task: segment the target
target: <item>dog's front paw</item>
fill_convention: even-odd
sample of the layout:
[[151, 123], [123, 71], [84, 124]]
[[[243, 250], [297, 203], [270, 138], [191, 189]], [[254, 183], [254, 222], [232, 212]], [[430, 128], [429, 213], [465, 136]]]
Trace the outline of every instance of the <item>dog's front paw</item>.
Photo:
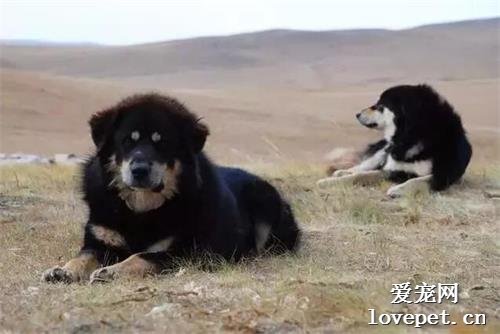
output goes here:
[[335, 171], [332, 175], [334, 177], [340, 177], [349, 175], [353, 174], [353, 172], [349, 170], [341, 170], [343, 169]]
[[45, 271], [42, 275], [42, 281], [43, 281], [51, 283], [59, 283], [57, 282], [70, 283], [74, 282], [77, 280], [75, 274], [70, 271], [62, 267], [57, 266], [52, 268]]
[[116, 270], [114, 270], [113, 266], [107, 266], [109, 267], [105, 267], [95, 270], [90, 276], [90, 284], [101, 283], [107, 283], [117, 278], [118, 276]]
[[399, 198], [405, 195], [405, 188], [400, 185], [396, 185], [389, 188], [386, 193], [387, 196], [394, 199], [395, 198]]
[[427, 180], [422, 180], [414, 179], [401, 184], [395, 185], [389, 188], [387, 192], [387, 195], [392, 198], [397, 198], [405, 196], [413, 196], [429, 194], [430, 189]]

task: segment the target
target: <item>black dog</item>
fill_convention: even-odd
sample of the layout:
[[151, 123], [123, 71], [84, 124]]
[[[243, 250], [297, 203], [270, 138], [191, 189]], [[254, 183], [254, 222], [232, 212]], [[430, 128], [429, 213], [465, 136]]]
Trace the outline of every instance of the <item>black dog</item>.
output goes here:
[[256, 176], [239, 169], [218, 167], [211, 163], [202, 151], [209, 129], [192, 113], [174, 99], [155, 94], [131, 96], [112, 108], [96, 113], [90, 120], [91, 132], [97, 151], [83, 167], [83, 191], [89, 214], [82, 248], [79, 255], [63, 266], [50, 269], [44, 273], [43, 279], [50, 282], [73, 282], [90, 278], [92, 282], [110, 280], [121, 275], [145, 275], [173, 267], [178, 259], [208, 254], [231, 261], [268, 251], [273, 253], [296, 250], [299, 242], [300, 232], [290, 207], [272, 185]]
[[402, 196], [408, 189], [418, 186], [428, 186], [435, 191], [444, 190], [461, 178], [467, 167], [472, 155], [472, 148], [466, 136], [460, 117], [449, 103], [433, 89], [427, 85], [404, 85], [390, 88], [383, 92], [377, 103], [357, 114], [358, 121], [365, 126], [383, 131], [385, 138], [368, 146], [363, 155], [361, 163], [347, 170], [339, 170], [334, 173], [332, 178], [320, 180], [318, 184], [325, 184], [336, 183], [343, 179], [362, 183], [364, 178], [374, 179], [377, 174], [372, 171], [382, 170], [385, 177], [399, 184], [388, 189], [388, 195], [392, 197]]

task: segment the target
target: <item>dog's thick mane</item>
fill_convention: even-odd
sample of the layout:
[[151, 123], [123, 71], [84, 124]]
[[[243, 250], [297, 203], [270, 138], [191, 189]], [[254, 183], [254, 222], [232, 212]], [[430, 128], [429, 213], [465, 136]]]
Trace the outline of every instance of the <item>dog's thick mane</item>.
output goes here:
[[400, 161], [415, 162], [427, 159], [432, 159], [432, 173], [431, 188], [435, 190], [442, 190], [461, 177], [470, 159], [471, 151], [460, 117], [450, 103], [430, 86], [425, 84], [413, 86], [406, 85], [390, 88], [381, 95], [380, 100], [390, 108], [395, 114], [394, 121], [396, 130], [389, 143], [388, 150], [393, 158]]
[[428, 144], [438, 145], [449, 136], [455, 136], [462, 127], [461, 119], [455, 111], [452, 105], [447, 101], [429, 85], [422, 84], [415, 86], [400, 86], [392, 88], [383, 93], [381, 97], [382, 101], [388, 100], [395, 104], [391, 109], [395, 114], [395, 119], [396, 131], [391, 141], [395, 148], [409, 149], [408, 145], [414, 145], [416, 140], [421, 140]]
[[200, 118], [190, 111], [181, 103], [175, 99], [155, 93], [139, 94], [133, 95], [122, 100], [117, 104], [112, 107], [102, 110], [96, 113], [90, 118], [89, 123], [91, 130], [91, 135], [97, 149], [96, 155], [107, 159], [112, 155], [112, 149], [106, 144], [109, 144], [109, 134], [111, 134], [113, 129], [123, 116], [132, 111], [139, 109], [145, 109], [154, 110], [167, 113], [171, 115], [170, 119], [180, 131], [185, 134], [185, 138], [192, 147], [194, 152], [200, 152], [204, 145], [206, 138], [209, 134], [209, 130], [207, 126], [200, 122]]

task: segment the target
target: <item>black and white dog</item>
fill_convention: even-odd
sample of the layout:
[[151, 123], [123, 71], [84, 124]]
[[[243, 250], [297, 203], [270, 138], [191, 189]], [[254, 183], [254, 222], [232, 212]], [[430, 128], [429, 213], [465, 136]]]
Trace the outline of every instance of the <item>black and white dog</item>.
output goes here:
[[326, 186], [341, 183], [368, 183], [377, 181], [384, 177], [398, 184], [391, 187], [386, 194], [392, 197], [398, 197], [407, 192], [425, 188], [437, 191], [444, 190], [461, 178], [467, 167], [472, 155], [472, 148], [466, 136], [460, 117], [449, 103], [432, 88], [427, 85], [403, 85], [390, 88], [383, 92], [376, 104], [361, 111], [356, 116], [360, 123], [367, 127], [383, 131], [385, 138], [368, 146], [361, 158], [361, 163], [347, 170], [337, 170], [331, 177], [318, 181], [318, 186]]

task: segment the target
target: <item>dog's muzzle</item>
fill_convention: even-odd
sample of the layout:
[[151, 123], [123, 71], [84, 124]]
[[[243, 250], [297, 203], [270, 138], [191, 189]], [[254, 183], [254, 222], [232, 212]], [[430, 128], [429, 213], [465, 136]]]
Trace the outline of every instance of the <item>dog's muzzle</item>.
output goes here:
[[153, 191], [160, 191], [163, 187], [160, 175], [157, 176], [158, 172], [155, 167], [152, 163], [143, 159], [135, 159], [130, 162], [129, 168], [131, 177], [131, 183], [129, 186], [133, 188], [146, 189], [150, 189]]
[[149, 176], [151, 169], [151, 164], [145, 161], [139, 160], [135, 160], [131, 162], [130, 167], [131, 172], [134, 179], [134, 180], [141, 181], [145, 180]]
[[374, 109], [374, 107], [369, 107], [364, 109], [360, 112], [356, 114], [356, 117], [359, 122], [364, 126], [368, 127], [369, 128], [374, 128], [378, 127], [377, 117], [378, 115]]

